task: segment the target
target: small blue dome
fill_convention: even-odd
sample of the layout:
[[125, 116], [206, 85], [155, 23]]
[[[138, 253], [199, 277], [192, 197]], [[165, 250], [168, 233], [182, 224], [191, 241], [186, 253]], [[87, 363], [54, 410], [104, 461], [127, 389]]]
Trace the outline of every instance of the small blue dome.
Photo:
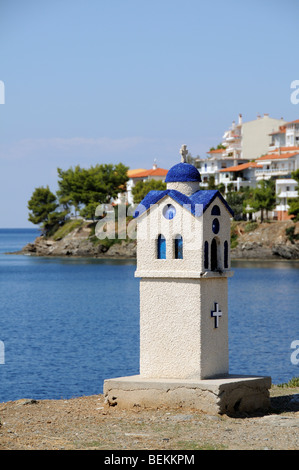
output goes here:
[[170, 168], [170, 169], [167, 174], [165, 181], [166, 183], [169, 182], [201, 182], [201, 177], [199, 172], [196, 167], [190, 164], [186, 163], [179, 163]]

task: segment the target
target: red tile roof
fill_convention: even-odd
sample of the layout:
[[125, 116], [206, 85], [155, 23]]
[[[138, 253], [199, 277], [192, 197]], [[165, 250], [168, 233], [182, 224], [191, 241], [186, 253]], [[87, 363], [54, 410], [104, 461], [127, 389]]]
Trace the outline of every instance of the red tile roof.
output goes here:
[[295, 120], [290, 122], [288, 122], [285, 124], [286, 126], [290, 124], [298, 124], [299, 123], [299, 119]]
[[129, 170], [128, 173], [127, 172], [129, 178], [144, 178], [150, 176], [166, 176], [168, 172], [168, 170], [161, 168], [157, 168], [155, 169], [151, 169], [149, 170], [143, 169]]
[[283, 125], [282, 126], [281, 125], [277, 131], [274, 131], [268, 135], [273, 135], [277, 134], [286, 133], [286, 127], [287, 126]]
[[299, 147], [297, 146], [288, 146], [290, 147], [285, 147], [275, 148], [268, 151], [270, 152], [274, 152], [278, 153], [280, 148], [281, 153], [282, 152], [286, 152], [288, 153], [293, 150], [298, 150], [299, 153]]
[[129, 178], [137, 177], [139, 174], [144, 172], [148, 170], [142, 168], [140, 169], [138, 169], [128, 170], [127, 174]]
[[221, 172], [234, 172], [241, 171], [248, 168], [260, 168], [260, 164], [259, 166], [256, 162], [248, 162], [239, 165], [233, 166], [219, 170]]
[[267, 160], [285, 159], [290, 158], [296, 155], [299, 155], [299, 151], [297, 152], [289, 153], [275, 154], [271, 154], [265, 155], [256, 159], [256, 162]]
[[207, 152], [208, 154], [213, 153], [211, 154], [216, 153], [222, 153], [226, 150], [224, 149], [216, 149], [214, 150], [209, 150], [211, 151]]

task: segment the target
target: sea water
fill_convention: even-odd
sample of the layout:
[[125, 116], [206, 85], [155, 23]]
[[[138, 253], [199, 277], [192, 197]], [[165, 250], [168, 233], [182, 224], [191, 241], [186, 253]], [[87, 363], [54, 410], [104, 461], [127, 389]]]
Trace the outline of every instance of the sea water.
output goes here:
[[[103, 260], [87, 258], [52, 258], [5, 254], [19, 250], [39, 234], [36, 229], [0, 229], [0, 343], [3, 353], [0, 357], [0, 402], [24, 398], [45, 399], [68, 398], [102, 393], [104, 380], [108, 378], [139, 374], [139, 280], [134, 278], [135, 260]], [[234, 276], [228, 281], [229, 297], [229, 344], [230, 374], [271, 375], [273, 383], [285, 382], [299, 375], [299, 367], [291, 358], [293, 341], [299, 340], [298, 313], [299, 263], [288, 261], [251, 262], [245, 261], [233, 261]]]

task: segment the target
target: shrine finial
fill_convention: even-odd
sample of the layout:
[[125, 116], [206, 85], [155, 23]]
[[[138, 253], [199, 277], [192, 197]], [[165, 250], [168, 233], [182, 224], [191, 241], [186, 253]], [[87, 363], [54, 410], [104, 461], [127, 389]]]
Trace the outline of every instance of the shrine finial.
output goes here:
[[181, 150], [180, 148], [181, 160], [182, 163], [186, 163], [186, 159], [188, 152], [187, 147], [186, 145], [182, 145]]

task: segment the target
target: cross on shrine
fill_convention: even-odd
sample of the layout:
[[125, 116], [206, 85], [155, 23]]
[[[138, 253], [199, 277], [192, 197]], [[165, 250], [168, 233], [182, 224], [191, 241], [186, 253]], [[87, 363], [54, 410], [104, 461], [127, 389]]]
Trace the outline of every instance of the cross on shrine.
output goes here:
[[188, 152], [187, 147], [186, 145], [182, 145], [181, 150], [180, 148], [181, 160], [182, 163], [186, 163], [186, 159]]
[[214, 317], [215, 319], [215, 328], [218, 328], [219, 324], [219, 319], [222, 315], [222, 313], [219, 309], [219, 307], [218, 303], [215, 303], [214, 309], [216, 310], [212, 311], [211, 312], [211, 317]]

